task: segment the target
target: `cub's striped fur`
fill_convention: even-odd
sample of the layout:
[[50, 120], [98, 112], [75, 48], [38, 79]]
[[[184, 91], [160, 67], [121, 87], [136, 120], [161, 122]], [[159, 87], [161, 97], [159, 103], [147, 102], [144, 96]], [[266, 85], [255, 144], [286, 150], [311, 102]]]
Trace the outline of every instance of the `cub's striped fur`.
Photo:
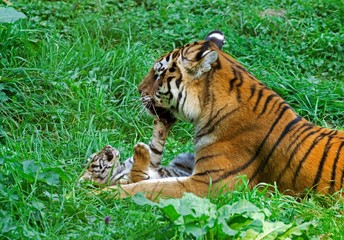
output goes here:
[[120, 154], [118, 150], [109, 145], [106, 146], [100, 151], [91, 155], [88, 160], [89, 164], [79, 181], [91, 181], [97, 185], [106, 185], [127, 184], [149, 179], [155, 179], [171, 177], [190, 176], [194, 166], [194, 156], [191, 154], [183, 153], [178, 156], [166, 167], [160, 166], [163, 148], [169, 129], [171, 125], [155, 119], [154, 124], [155, 125], [153, 135], [149, 146], [143, 143], [137, 144], [134, 148], [134, 156], [129, 158], [122, 163], [120, 161]]
[[194, 144], [196, 159], [194, 170], [192, 176], [184, 177], [149, 180], [123, 186], [120, 191], [121, 197], [134, 194], [138, 192], [146, 192], [148, 197], [152, 198], [159, 194], [174, 197], [181, 197], [184, 192], [191, 192], [203, 196], [207, 194], [210, 186], [214, 190], [221, 188], [225, 185], [230, 189], [234, 183], [233, 178], [239, 174], [247, 175], [252, 185], [262, 182], [272, 183], [276, 182], [281, 191], [290, 190], [294, 193], [302, 192], [307, 187], [323, 193], [330, 193], [342, 189], [344, 174], [344, 132], [315, 126], [296, 114], [283, 99], [258, 80], [233, 58], [220, 49], [225, 39], [221, 31], [214, 31], [209, 34], [204, 41], [195, 42], [174, 50], [159, 58], [147, 75], [142, 81], [139, 88], [144, 106], [153, 114], [163, 112], [165, 116], [167, 111], [193, 123], [195, 127]]

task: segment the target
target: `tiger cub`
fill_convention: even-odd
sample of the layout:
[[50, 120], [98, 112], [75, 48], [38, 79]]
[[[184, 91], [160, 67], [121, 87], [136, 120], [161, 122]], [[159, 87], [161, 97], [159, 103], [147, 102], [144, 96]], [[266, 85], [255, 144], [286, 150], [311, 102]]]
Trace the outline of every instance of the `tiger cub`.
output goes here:
[[153, 135], [150, 144], [138, 143], [134, 148], [134, 156], [125, 160], [122, 164], [120, 161], [120, 151], [109, 145], [105, 146], [101, 151], [92, 154], [88, 159], [88, 167], [78, 181], [83, 181], [87, 180], [92, 182], [97, 185], [106, 185], [127, 184], [149, 179], [156, 179], [172, 177], [190, 176], [192, 173], [194, 165], [194, 155], [187, 153], [183, 153], [176, 157], [168, 166], [164, 167], [160, 165], [161, 162], [162, 152], [170, 125], [166, 124], [161, 121], [155, 120]]

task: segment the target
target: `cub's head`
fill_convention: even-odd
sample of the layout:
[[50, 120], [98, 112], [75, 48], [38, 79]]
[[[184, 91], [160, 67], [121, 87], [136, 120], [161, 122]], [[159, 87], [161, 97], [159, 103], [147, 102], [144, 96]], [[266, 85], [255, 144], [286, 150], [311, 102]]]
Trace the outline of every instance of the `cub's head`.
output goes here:
[[118, 150], [109, 145], [107, 145], [100, 151], [91, 155], [88, 159], [88, 167], [82, 176], [79, 180], [79, 182], [86, 181], [84, 180], [91, 181], [97, 184], [106, 184], [110, 176], [112, 171], [117, 168], [120, 164], [120, 154]]
[[218, 59], [218, 52], [222, 47], [225, 41], [223, 33], [219, 31], [213, 31], [207, 35], [205, 40], [192, 43], [172, 51], [164, 55], [158, 59], [150, 70], [148, 74], [139, 85], [139, 91], [141, 95], [144, 106], [148, 109], [150, 113], [166, 119], [173, 118], [174, 114], [186, 118], [192, 121], [197, 116], [197, 100], [193, 88], [197, 88], [197, 80], [201, 79], [213, 69], [216, 68], [216, 63]]

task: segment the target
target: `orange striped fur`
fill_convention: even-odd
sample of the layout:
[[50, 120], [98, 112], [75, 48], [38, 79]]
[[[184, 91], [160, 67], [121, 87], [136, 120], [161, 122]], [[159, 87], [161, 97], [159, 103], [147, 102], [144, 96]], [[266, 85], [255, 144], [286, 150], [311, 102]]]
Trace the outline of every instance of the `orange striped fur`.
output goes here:
[[247, 175], [252, 186], [261, 182], [276, 183], [280, 191], [290, 190], [294, 193], [302, 192], [306, 188], [313, 188], [316, 192], [331, 193], [340, 190], [343, 186], [344, 168], [344, 132], [315, 126], [295, 113], [293, 109], [277, 94], [258, 80], [239, 63], [229, 55], [221, 50], [225, 38], [220, 31], [213, 31], [207, 36], [206, 40], [195, 42], [174, 50], [158, 59], [147, 75], [140, 84], [139, 88], [144, 106], [153, 114], [157, 114], [163, 117], [176, 116], [193, 123], [195, 127], [194, 143], [196, 162], [192, 176], [186, 177], [152, 180], [122, 186], [121, 197], [145, 191], [147, 197], [152, 198], [159, 194], [172, 197], [181, 197], [184, 192], [192, 192], [198, 195], [203, 196], [207, 194], [210, 186], [215, 190], [225, 185], [230, 189], [235, 182], [235, 177], [239, 174]]

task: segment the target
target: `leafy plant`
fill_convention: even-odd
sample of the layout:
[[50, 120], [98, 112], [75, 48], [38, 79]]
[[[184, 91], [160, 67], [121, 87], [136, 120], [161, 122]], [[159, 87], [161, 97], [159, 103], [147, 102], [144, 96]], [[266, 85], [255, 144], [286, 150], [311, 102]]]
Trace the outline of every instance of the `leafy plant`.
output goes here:
[[3, 22], [7, 23], [11, 23], [16, 21], [20, 19], [26, 18], [26, 15], [21, 12], [19, 12], [13, 8], [12, 7], [8, 7], [4, 8], [5, 7], [0, 7], [0, 23]]
[[218, 208], [216, 205], [211, 203], [209, 199], [204, 198], [200, 198], [191, 193], [185, 193], [181, 199], [163, 199], [158, 203], [151, 202], [139, 194], [133, 197], [133, 201], [140, 205], [149, 205], [155, 207], [160, 208], [165, 215], [177, 226], [179, 231], [181, 232], [199, 239], [205, 236], [208, 239], [275, 239], [295, 239], [300, 236], [306, 237], [309, 229], [317, 225], [316, 221], [311, 221], [307, 222], [300, 219], [289, 224], [279, 221], [268, 221], [271, 214], [269, 210], [265, 208], [259, 208], [253, 204], [246, 200], [242, 199], [231, 205], [227, 204]]

